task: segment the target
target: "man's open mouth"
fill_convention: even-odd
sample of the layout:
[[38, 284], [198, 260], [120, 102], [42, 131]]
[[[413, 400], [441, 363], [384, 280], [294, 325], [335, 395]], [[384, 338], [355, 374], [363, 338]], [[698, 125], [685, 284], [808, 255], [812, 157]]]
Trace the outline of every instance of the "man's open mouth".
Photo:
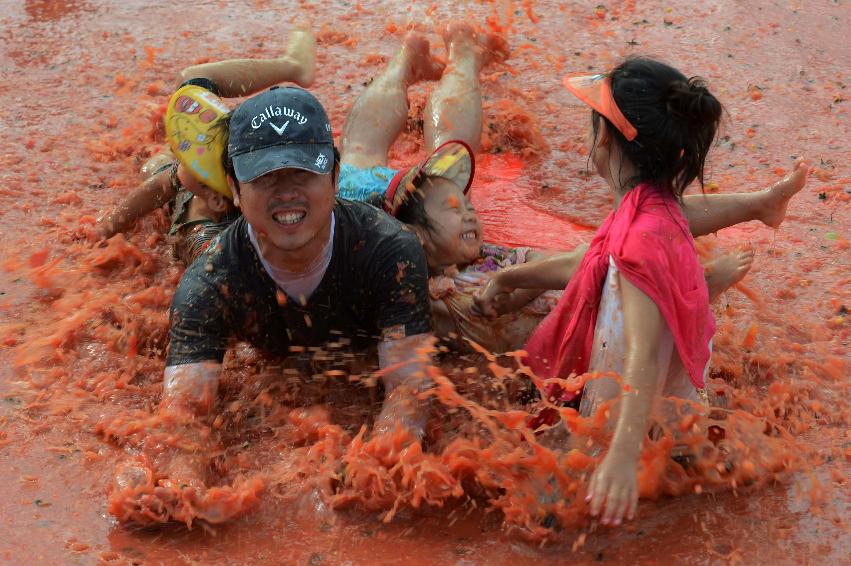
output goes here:
[[472, 230], [465, 232], [461, 235], [461, 239], [464, 240], [469, 240], [471, 241], [476, 240], [477, 235], [475, 230]]
[[306, 217], [306, 211], [284, 211], [275, 213], [272, 217], [275, 222], [284, 225], [295, 225]]

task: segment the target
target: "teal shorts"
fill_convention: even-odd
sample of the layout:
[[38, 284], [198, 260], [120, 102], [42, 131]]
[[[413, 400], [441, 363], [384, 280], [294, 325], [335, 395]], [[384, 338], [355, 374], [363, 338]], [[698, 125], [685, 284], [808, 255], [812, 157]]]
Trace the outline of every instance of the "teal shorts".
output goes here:
[[342, 199], [368, 202], [379, 206], [392, 179], [398, 171], [387, 167], [379, 166], [368, 168], [360, 168], [343, 162], [340, 167], [338, 195]]

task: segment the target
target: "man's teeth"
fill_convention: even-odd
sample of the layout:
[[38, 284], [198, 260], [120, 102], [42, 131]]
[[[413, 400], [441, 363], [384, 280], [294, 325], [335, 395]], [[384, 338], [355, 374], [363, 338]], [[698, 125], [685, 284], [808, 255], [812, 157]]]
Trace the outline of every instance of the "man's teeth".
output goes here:
[[461, 237], [462, 240], [475, 240], [476, 238], [476, 232], [474, 231], [469, 231], [462, 234]]
[[287, 225], [296, 223], [302, 220], [306, 216], [306, 212], [281, 212], [273, 215], [274, 220], [279, 223]]

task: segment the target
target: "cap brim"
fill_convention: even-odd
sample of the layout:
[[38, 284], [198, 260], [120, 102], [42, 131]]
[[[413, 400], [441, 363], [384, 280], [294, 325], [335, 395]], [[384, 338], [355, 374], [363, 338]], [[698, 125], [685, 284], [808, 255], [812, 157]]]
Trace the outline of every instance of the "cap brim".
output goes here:
[[416, 166], [396, 174], [391, 182], [385, 195], [385, 210], [394, 216], [411, 190], [417, 188], [424, 178], [428, 176], [444, 178], [456, 184], [466, 194], [471, 186], [475, 169], [475, 159], [471, 148], [465, 142], [458, 140], [450, 140], [441, 145]]
[[237, 155], [232, 158], [236, 178], [240, 183], [250, 182], [268, 173], [283, 169], [292, 168], [305, 170], [322, 175], [332, 173], [334, 160], [333, 146], [329, 144], [289, 144], [285, 145], [277, 145], [251, 151], [243, 154]]

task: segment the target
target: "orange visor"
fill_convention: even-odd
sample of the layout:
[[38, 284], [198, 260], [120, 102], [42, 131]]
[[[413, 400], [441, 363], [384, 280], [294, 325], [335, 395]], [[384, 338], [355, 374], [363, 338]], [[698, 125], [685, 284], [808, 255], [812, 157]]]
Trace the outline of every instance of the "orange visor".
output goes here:
[[611, 86], [611, 77], [602, 74], [592, 75], [571, 74], [564, 77], [563, 84], [572, 94], [608, 119], [624, 136], [629, 141], [634, 140], [638, 133], [636, 129], [621, 112], [614, 99]]

